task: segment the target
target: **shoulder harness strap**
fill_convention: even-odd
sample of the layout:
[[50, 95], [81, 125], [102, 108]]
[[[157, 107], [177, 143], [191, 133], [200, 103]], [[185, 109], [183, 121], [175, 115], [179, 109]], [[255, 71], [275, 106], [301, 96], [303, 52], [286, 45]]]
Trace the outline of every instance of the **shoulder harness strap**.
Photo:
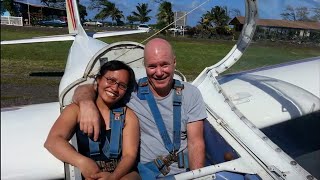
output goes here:
[[[110, 124], [111, 130], [110, 143], [106, 135], [105, 142], [103, 146], [102, 151], [105, 156], [110, 159], [114, 159], [118, 158], [119, 154], [121, 153], [122, 147], [122, 135], [124, 123], [125, 113], [124, 107], [119, 107], [121, 108], [116, 108], [111, 110], [110, 113]], [[91, 138], [87, 138], [89, 139], [89, 147], [90, 155], [91, 157], [95, 156], [100, 155], [100, 146], [101, 142], [99, 141], [94, 142], [96, 141], [91, 140]]]
[[124, 107], [119, 107], [121, 108], [116, 108], [112, 110], [112, 113], [110, 113], [110, 128], [111, 126], [110, 148], [109, 152], [110, 154], [110, 158], [117, 158], [120, 153], [121, 153], [122, 147], [122, 137], [124, 122], [124, 117], [125, 113], [124, 111]]
[[145, 76], [144, 78], [140, 79], [138, 83], [139, 86], [138, 91], [138, 98], [142, 100], [147, 100], [150, 109], [152, 113], [157, 126], [158, 130], [165, 145], [165, 146], [169, 153], [173, 153], [179, 150], [180, 146], [181, 123], [181, 114], [182, 94], [182, 90], [184, 87], [182, 83], [178, 80], [174, 80], [174, 89], [175, 91], [173, 97], [173, 117], [174, 131], [173, 144], [171, 141], [159, 110], [153, 95], [150, 91], [148, 84], [148, 80]]

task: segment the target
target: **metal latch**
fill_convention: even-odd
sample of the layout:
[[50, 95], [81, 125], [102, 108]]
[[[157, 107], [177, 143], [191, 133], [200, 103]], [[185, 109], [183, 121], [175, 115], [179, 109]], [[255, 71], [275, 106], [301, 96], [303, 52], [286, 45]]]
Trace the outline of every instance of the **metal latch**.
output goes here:
[[272, 165], [273, 166], [268, 166], [268, 169], [276, 175], [278, 176], [276, 177], [280, 177], [277, 179], [286, 179], [286, 174], [285, 173], [280, 171], [279, 169]]

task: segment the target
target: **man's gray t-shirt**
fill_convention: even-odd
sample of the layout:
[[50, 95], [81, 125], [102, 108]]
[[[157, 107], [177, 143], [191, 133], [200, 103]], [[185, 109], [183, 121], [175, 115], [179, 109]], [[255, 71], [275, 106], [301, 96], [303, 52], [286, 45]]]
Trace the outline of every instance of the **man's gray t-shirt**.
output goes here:
[[[148, 104], [146, 100], [141, 100], [138, 98], [136, 93], [132, 93], [132, 96], [130, 101], [127, 105], [135, 112], [139, 120], [141, 137], [140, 154], [140, 163], [146, 163], [152, 161], [160, 155], [165, 156], [169, 154], [164, 144], [160, 135], [152, 114]], [[205, 119], [207, 116], [205, 109], [205, 105], [203, 99], [199, 90], [194, 86], [186, 82], [181, 82], [184, 84], [184, 88], [182, 91], [181, 121], [181, 142], [180, 151], [184, 150], [187, 146], [187, 123], [189, 123], [200, 120]], [[171, 141], [173, 137], [173, 99], [174, 89], [172, 89], [167, 97], [159, 99], [155, 98], [160, 112], [162, 116], [163, 120]], [[176, 162], [170, 166], [171, 170], [169, 174], [176, 174], [185, 171], [185, 169], [179, 169]]]

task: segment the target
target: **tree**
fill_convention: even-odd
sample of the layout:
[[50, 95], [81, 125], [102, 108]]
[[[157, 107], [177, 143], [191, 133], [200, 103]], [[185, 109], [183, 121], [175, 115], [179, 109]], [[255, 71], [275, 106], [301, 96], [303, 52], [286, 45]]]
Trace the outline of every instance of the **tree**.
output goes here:
[[139, 2], [137, 7], [136, 5], [137, 12], [133, 11], [132, 13], [135, 18], [141, 23], [144, 23], [150, 21], [151, 17], [147, 15], [153, 10], [149, 9], [148, 10], [148, 5], [149, 4], [145, 3], [140, 4]]
[[213, 27], [211, 25], [209, 19], [205, 18], [206, 17], [201, 17], [201, 20], [198, 22], [201, 28], [201, 29], [206, 30], [208, 30]]
[[[280, 14], [284, 20], [297, 21], [311, 21], [315, 18], [313, 17], [309, 17], [310, 12], [309, 11], [307, 7], [301, 7], [293, 8], [294, 7], [290, 6], [291, 5], [287, 6], [283, 13]], [[316, 15], [316, 12], [315, 13]]]
[[44, 4], [49, 7], [52, 7], [65, 8], [65, 0], [41, 0], [40, 2]]
[[[45, 4], [46, 6], [51, 7], [66, 8], [65, 0], [41, 0], [41, 3]], [[77, 0], [77, 3], [79, 12], [80, 20], [83, 21], [85, 20], [85, 16], [87, 16], [87, 14], [86, 7], [79, 3], [80, 0]]]
[[[116, 21], [117, 24], [123, 24], [123, 20], [122, 22], [121, 19], [124, 18], [123, 12], [119, 10], [119, 9], [114, 6], [109, 10], [111, 10], [110, 12], [110, 16], [112, 20], [112, 22]], [[115, 5], [114, 3], [113, 5]]]
[[231, 33], [229, 28], [228, 25], [230, 18], [228, 15], [227, 7], [214, 6], [210, 11], [208, 11], [202, 15], [200, 23], [200, 25], [203, 29], [212, 33], [214, 33], [226, 35]]
[[109, 17], [111, 17], [112, 21], [120, 22], [122, 17], [124, 19], [123, 12], [118, 9], [115, 5], [114, 3], [110, 2], [107, 0], [92, 0], [92, 4], [89, 7], [89, 9], [98, 9], [98, 14], [96, 14], [95, 19], [99, 19], [103, 20]]
[[296, 21], [296, 15], [295, 10], [292, 6], [288, 5], [283, 13], [280, 14], [284, 20]]
[[296, 10], [296, 16], [298, 21], [310, 21], [310, 20], [309, 16], [308, 18], [309, 12], [307, 7], [297, 7]]
[[314, 15], [310, 18], [314, 21], [318, 21], [319, 23], [320, 19], [320, 8], [315, 8], [313, 9]]
[[170, 24], [174, 21], [174, 13], [172, 11], [172, 4], [169, 2], [165, 1], [161, 3], [158, 10], [157, 19], [157, 24], [158, 28], [162, 29]]
[[204, 19], [207, 19], [212, 27], [222, 27], [228, 25], [228, 20], [229, 22], [230, 18], [227, 13], [226, 7], [225, 7], [216, 6], [209, 11], [208, 11], [203, 15]]
[[127, 15], [127, 20], [130, 25], [133, 25], [134, 21], [135, 22], [139, 20], [134, 16], [130, 15], [128, 17]]
[[80, 4], [79, 0], [77, 0], [78, 4], [79, 15], [80, 17], [81, 22], [84, 22], [85, 20], [85, 16], [87, 16], [87, 14], [86, 7]]
[[5, 15], [4, 14], [6, 10], [2, 4], [1, 6], [1, 15]]
[[15, 16], [17, 15], [17, 11], [14, 5], [13, 0], [3, 0], [1, 3], [1, 14], [3, 14], [6, 9], [10, 14], [11, 16]]

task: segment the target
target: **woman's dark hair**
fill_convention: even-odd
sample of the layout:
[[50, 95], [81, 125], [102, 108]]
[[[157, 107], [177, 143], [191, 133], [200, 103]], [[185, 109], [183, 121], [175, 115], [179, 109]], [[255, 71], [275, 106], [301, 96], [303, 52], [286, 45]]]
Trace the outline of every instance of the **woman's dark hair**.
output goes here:
[[123, 98], [118, 102], [117, 101], [117, 106], [124, 106], [130, 100], [131, 94], [136, 89], [137, 85], [134, 72], [131, 67], [121, 61], [115, 60], [111, 60], [102, 65], [100, 69], [99, 73], [96, 78], [100, 78], [108, 71], [125, 70], [129, 73], [129, 80], [127, 85], [127, 89], [125, 94]]

